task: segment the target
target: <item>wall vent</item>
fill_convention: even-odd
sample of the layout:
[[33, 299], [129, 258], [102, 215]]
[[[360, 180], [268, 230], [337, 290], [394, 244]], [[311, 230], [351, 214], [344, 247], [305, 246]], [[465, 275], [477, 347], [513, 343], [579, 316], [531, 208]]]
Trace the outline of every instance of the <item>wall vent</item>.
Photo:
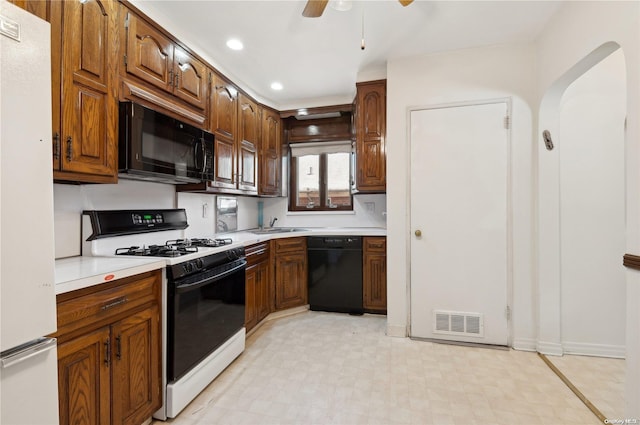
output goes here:
[[483, 315], [480, 313], [459, 312], [438, 310], [434, 312], [434, 325], [433, 334], [460, 335], [478, 337], [484, 337]]

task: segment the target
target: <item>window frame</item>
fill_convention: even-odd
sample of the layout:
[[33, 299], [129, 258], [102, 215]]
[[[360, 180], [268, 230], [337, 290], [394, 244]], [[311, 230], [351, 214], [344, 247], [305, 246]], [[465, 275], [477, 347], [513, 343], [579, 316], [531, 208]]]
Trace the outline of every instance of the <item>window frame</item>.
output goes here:
[[293, 212], [316, 212], [320, 211], [324, 212], [341, 211], [353, 211], [353, 194], [350, 187], [353, 173], [351, 160], [349, 166], [349, 186], [350, 206], [338, 205], [334, 207], [327, 206], [327, 195], [328, 177], [327, 172], [328, 166], [327, 153], [319, 153], [319, 188], [320, 205], [309, 208], [305, 206], [297, 206], [298, 192], [298, 161], [296, 156], [291, 155], [289, 159], [289, 200], [288, 211]]

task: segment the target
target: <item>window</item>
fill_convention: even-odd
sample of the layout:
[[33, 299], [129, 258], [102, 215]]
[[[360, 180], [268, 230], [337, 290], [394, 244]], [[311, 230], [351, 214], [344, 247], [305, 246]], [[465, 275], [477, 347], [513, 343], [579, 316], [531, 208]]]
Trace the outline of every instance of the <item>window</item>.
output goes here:
[[351, 173], [351, 142], [326, 142], [324, 143], [308, 143], [291, 145], [290, 202], [289, 211], [318, 211], [353, 210], [352, 197], [350, 189]]

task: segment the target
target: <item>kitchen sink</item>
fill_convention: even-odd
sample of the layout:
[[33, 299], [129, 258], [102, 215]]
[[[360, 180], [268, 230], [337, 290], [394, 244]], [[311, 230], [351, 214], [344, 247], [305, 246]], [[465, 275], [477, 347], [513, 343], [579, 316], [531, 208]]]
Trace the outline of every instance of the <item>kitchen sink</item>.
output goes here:
[[266, 234], [283, 233], [303, 231], [305, 231], [308, 229], [300, 228], [277, 227], [271, 227], [273, 228], [257, 229], [252, 229], [248, 231], [255, 234]]

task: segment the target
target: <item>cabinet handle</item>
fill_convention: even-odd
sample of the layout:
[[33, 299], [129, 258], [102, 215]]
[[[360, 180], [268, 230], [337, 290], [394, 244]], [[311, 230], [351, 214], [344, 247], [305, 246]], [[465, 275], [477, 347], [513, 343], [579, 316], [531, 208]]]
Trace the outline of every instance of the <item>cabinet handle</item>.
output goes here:
[[105, 358], [104, 362], [107, 367], [111, 366], [110, 365], [111, 359], [111, 343], [110, 339], [107, 339], [104, 344], [105, 346]]
[[104, 311], [117, 306], [125, 303], [128, 302], [128, 298], [124, 297], [122, 297], [114, 301], [104, 305], [100, 308]]
[[169, 86], [173, 86], [174, 79], [173, 76], [174, 73], [172, 68], [170, 71], [169, 69], [169, 82], [168, 80]]
[[66, 142], [67, 143], [66, 156], [67, 162], [71, 162], [72, 160], [72, 137], [70, 136], [68, 136]]
[[59, 160], [60, 158], [61, 151], [60, 142], [60, 136], [58, 132], [55, 132], [53, 136], [53, 141], [54, 143], [53, 150], [54, 159]]
[[116, 338], [116, 357], [119, 361], [121, 358], [121, 337], [119, 334]]
[[174, 75], [175, 80], [174, 87], [178, 88], [179, 77], [179, 73], [176, 72]]

